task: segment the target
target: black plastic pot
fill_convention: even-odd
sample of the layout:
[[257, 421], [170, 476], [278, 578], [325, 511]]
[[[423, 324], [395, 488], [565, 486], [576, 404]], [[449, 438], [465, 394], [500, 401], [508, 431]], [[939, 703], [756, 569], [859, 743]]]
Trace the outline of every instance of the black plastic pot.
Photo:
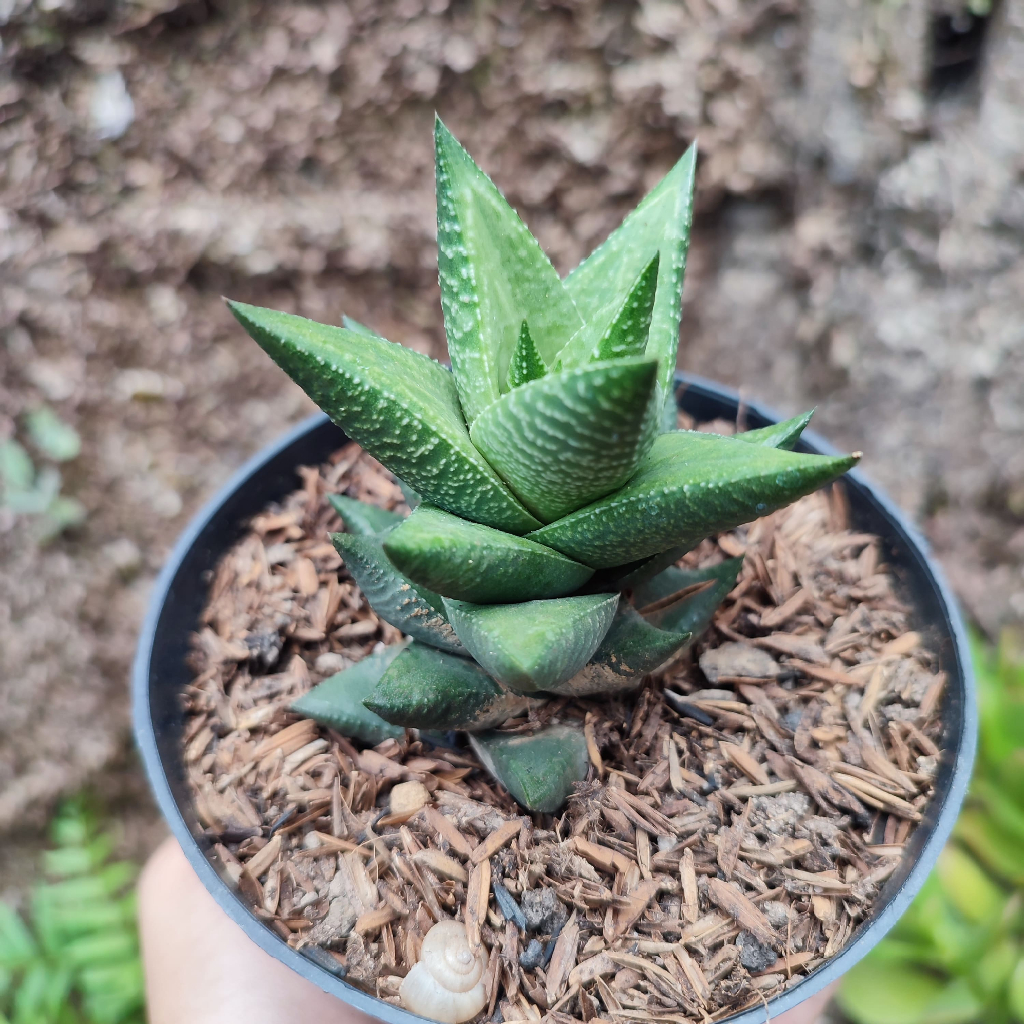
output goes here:
[[[210, 846], [191, 803], [181, 749], [183, 719], [179, 697], [191, 678], [185, 662], [190, 638], [207, 599], [207, 574], [239, 536], [253, 515], [297, 488], [296, 466], [321, 463], [346, 440], [342, 431], [318, 414], [251, 459], [195, 518], [177, 544], [157, 582], [141, 636], [133, 674], [134, 719], [137, 744], [159, 806], [190, 863], [216, 901], [256, 944], [317, 986], [355, 1008], [393, 1024], [408, 1024], [423, 1019], [352, 987], [324, 964], [331, 958], [296, 952], [253, 915], [212, 863]], [[921, 887], [949, 835], [966, 792], [976, 747], [976, 709], [968, 645], [954, 599], [920, 534], [892, 504], [855, 471], [846, 478], [852, 517], [855, 528], [880, 536], [884, 555], [914, 611], [914, 627], [923, 632], [949, 680], [944, 699], [944, 756], [938, 772], [935, 795], [897, 872], [886, 882], [872, 918], [861, 927], [840, 954], [802, 982], [767, 1002], [772, 1018], [797, 1004], [848, 970], [872, 948], [894, 924]], [[702, 421], [736, 418], [738, 396], [700, 378], [678, 375], [680, 408]], [[764, 426], [779, 420], [767, 410], [749, 404], [745, 407], [748, 428]], [[805, 434], [798, 451], [833, 453], [832, 447], [812, 434]], [[766, 1010], [759, 1006], [727, 1019], [745, 1024], [762, 1024]]]

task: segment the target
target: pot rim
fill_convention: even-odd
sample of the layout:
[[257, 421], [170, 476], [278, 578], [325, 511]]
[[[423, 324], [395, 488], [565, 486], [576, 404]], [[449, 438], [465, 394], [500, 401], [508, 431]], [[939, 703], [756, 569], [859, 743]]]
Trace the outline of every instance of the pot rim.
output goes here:
[[[316, 961], [293, 949], [254, 915], [214, 867], [189, 826], [174, 795], [159, 749], [150, 695], [153, 650], [162, 611], [173, 590], [179, 570], [199, 537], [243, 484], [294, 443], [329, 420], [324, 413], [314, 413], [247, 460], [192, 519], [175, 544], [153, 587], [132, 668], [132, 697], [135, 740], [156, 802], [185, 856], [219, 906], [260, 948], [324, 991], [356, 1009], [391, 1024], [412, 1024], [425, 1019], [352, 986]], [[931, 582], [942, 609], [944, 621], [933, 623], [948, 633], [952, 649], [950, 684], [954, 684], [953, 668], [961, 683], [962, 721], [952, 749], [944, 752], [952, 761], [949, 787], [912, 866], [889, 900], [868, 922], [858, 927], [852, 938], [838, 954], [794, 986], [758, 1005], [724, 1019], [722, 1024], [762, 1024], [768, 1011], [774, 1017], [810, 997], [853, 967], [892, 928], [922, 886], [951, 833], [967, 791], [976, 750], [978, 728], [974, 678], [965, 628], [954, 596], [923, 535], [904, 513], [856, 468], [847, 474], [889, 521], [891, 528]], [[772, 409], [705, 378], [676, 371], [676, 404], [686, 392], [708, 400], [738, 403], [752, 420], [773, 423], [782, 420]], [[837, 449], [814, 431], [805, 431], [797, 449], [837, 455]]]

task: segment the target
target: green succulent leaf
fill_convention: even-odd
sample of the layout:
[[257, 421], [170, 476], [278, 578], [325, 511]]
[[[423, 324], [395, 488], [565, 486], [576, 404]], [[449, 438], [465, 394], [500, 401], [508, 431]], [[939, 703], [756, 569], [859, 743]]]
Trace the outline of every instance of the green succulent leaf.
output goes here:
[[585, 780], [588, 772], [589, 761], [582, 729], [557, 724], [532, 734], [485, 733], [470, 737], [470, 742], [477, 756], [497, 781], [501, 783], [521, 806], [535, 813], [553, 813], [559, 810], [573, 790], [573, 784]]
[[697, 151], [693, 144], [666, 176], [624, 221], [621, 226], [566, 279], [565, 287], [586, 323], [598, 319], [610, 296], [625, 297], [641, 273], [656, 254], [660, 254], [657, 287], [646, 354], [659, 360], [659, 387], [663, 396], [670, 393], [677, 355], [681, 309], [681, 295], [691, 228]]
[[686, 646], [692, 640], [689, 632], [667, 631], [655, 627], [624, 602], [619, 607], [611, 626], [589, 662], [573, 676], [562, 683], [550, 688], [554, 692], [563, 695], [579, 697], [599, 693], [605, 694], [632, 690], [640, 684], [644, 675], [659, 668]]
[[811, 419], [815, 410], [812, 409], [791, 419], [762, 428], [741, 432], [735, 435], [737, 439], [749, 443], [786, 450], [792, 450]]
[[422, 499], [421, 495], [411, 487], [401, 480], [396, 477], [396, 481], [410, 510], [414, 509], [421, 503]]
[[470, 441], [452, 375], [433, 360], [402, 346], [345, 329], [319, 324], [296, 316], [231, 301], [228, 306], [244, 328], [337, 424], [366, 450], [432, 502], [466, 518], [520, 534], [540, 525], [518, 502]]
[[425, 730], [445, 731], [454, 729], [472, 731], [488, 730], [534, 705], [534, 701], [509, 691], [471, 661], [414, 643], [395, 659], [364, 703], [367, 708], [392, 724]]
[[291, 710], [337, 730], [344, 735], [375, 745], [390, 737], [399, 738], [404, 737], [404, 729], [391, 724], [367, 708], [363, 702], [370, 697], [382, 677], [392, 663], [406, 648], [406, 644], [395, 644], [375, 653], [371, 653], [357, 663], [329, 677], [291, 704]]
[[590, 660], [613, 621], [619, 598], [617, 594], [595, 594], [501, 605], [481, 605], [446, 599], [445, 604], [450, 619], [463, 644], [490, 675], [516, 691], [529, 692], [552, 689], [573, 676]]
[[384, 538], [384, 550], [393, 564], [416, 583], [444, 596], [482, 604], [560, 596], [575, 591], [592, 576], [593, 571], [538, 543], [461, 519], [424, 503]]
[[657, 364], [654, 360], [632, 359], [597, 363], [553, 373], [509, 392], [480, 415], [471, 429], [471, 439], [522, 502], [542, 522], [551, 523], [622, 486], [632, 476], [652, 444], [659, 427], [660, 406], [657, 396]]
[[331, 494], [327, 496], [330, 504], [342, 519], [348, 532], [360, 536], [371, 536], [396, 525], [402, 521], [404, 517], [394, 512], [340, 494]]
[[604, 361], [618, 358], [643, 355], [647, 346], [658, 278], [659, 255], [655, 254], [633, 284], [625, 298], [619, 299], [600, 312], [573, 337], [559, 354], [554, 369], [559, 370], [584, 364], [588, 361]]
[[383, 336], [371, 328], [352, 318], [344, 314], [341, 321], [344, 328], [367, 337], [383, 340]]
[[569, 295], [541, 247], [498, 190], [438, 118], [435, 125], [439, 281], [449, 352], [465, 416], [470, 425], [503, 391], [523, 319], [529, 321], [531, 334], [542, 360], [548, 364], [583, 322]]
[[0, 443], [0, 481], [3, 485], [4, 492], [9, 495], [13, 492], [23, 492], [32, 490], [35, 475], [35, 468], [31, 458], [23, 446], [12, 439]]
[[76, 458], [81, 450], [81, 440], [79, 434], [73, 427], [66, 423], [50, 408], [44, 406], [31, 411], [25, 419], [29, 435], [37, 449], [46, 456], [56, 461], [66, 461]]
[[385, 554], [381, 541], [387, 534], [366, 536], [338, 533], [330, 537], [349, 572], [378, 616], [415, 639], [450, 652], [465, 655], [465, 651], [449, 623], [440, 596], [416, 584], [397, 570]]
[[646, 583], [669, 567], [673, 566], [689, 549], [688, 544], [670, 548], [649, 557], [599, 572], [595, 574], [594, 585], [607, 583], [610, 589], [635, 589]]
[[[687, 569], [671, 566], [634, 591], [633, 600], [634, 606], [651, 624], [670, 631], [691, 633], [695, 639], [705, 630], [718, 607], [735, 585], [743, 560], [741, 555], [715, 565], [698, 569]], [[687, 594], [688, 589], [703, 583], [710, 583], [706, 590]], [[672, 600], [674, 595], [682, 595], [676, 600]]]
[[633, 478], [618, 492], [534, 532], [528, 536], [596, 569], [632, 562], [675, 546], [691, 545], [710, 534], [730, 529], [781, 507], [843, 474], [858, 461], [853, 456], [831, 457], [790, 453], [711, 434], [679, 430], [659, 436]]
[[529, 331], [527, 323], [524, 319], [521, 326], [519, 337], [508, 368], [507, 389], [512, 390], [546, 375], [547, 369], [537, 350]]

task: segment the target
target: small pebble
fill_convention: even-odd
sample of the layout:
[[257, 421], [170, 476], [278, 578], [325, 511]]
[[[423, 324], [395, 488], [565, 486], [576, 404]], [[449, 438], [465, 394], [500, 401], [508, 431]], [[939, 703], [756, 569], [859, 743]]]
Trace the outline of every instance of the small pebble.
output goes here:
[[520, 955], [519, 962], [521, 967], [525, 970], [530, 971], [539, 967], [544, 963], [545, 957], [544, 943], [534, 937], [529, 943], [525, 950]]
[[738, 934], [736, 943], [740, 950], [740, 962], [746, 970], [755, 972], [767, 969], [776, 963], [778, 957], [771, 948], [761, 943], [749, 932], [743, 931]]
[[554, 890], [549, 888], [542, 888], [524, 892], [522, 898], [522, 909], [525, 917], [527, 930], [544, 934], [557, 934], [568, 919], [568, 912], [557, 896]]
[[492, 889], [503, 915], [507, 921], [511, 921], [522, 930], [527, 930], [527, 921], [521, 908], [507, 888], [496, 880], [492, 885]]
[[391, 814], [412, 814], [430, 802], [430, 793], [423, 784], [417, 781], [410, 781], [395, 785], [390, 794], [389, 807]]

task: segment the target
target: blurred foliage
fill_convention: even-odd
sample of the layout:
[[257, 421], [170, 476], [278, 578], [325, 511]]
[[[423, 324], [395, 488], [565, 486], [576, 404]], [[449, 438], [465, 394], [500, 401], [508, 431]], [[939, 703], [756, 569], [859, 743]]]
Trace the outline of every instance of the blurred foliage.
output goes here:
[[51, 825], [53, 848], [43, 855], [43, 880], [32, 889], [27, 921], [8, 903], [0, 902], [0, 1024], [143, 1024], [143, 982], [135, 920], [133, 884], [137, 870], [132, 863], [111, 861], [112, 839], [99, 831], [96, 815], [81, 798], [62, 805]]
[[980, 747], [969, 797], [957, 823], [953, 837], [919, 895], [891, 933], [862, 961], [846, 975], [838, 998], [841, 1009], [857, 1024], [1024, 1024], [1024, 659], [1008, 632], [996, 649], [975, 639], [973, 645], [979, 697]]
[[[34, 518], [38, 540], [45, 542], [51, 540], [66, 529], [78, 525], [85, 519], [86, 511], [77, 499], [61, 494], [62, 476], [56, 465], [45, 465], [38, 469], [28, 451], [18, 440], [12, 438], [0, 443], [0, 507], [18, 515], [28, 515]], [[44, 406], [31, 411], [24, 419], [25, 431], [34, 449], [43, 457], [53, 463], [67, 462], [77, 457], [81, 449], [81, 440], [74, 428], [60, 419], [54, 411]]]

